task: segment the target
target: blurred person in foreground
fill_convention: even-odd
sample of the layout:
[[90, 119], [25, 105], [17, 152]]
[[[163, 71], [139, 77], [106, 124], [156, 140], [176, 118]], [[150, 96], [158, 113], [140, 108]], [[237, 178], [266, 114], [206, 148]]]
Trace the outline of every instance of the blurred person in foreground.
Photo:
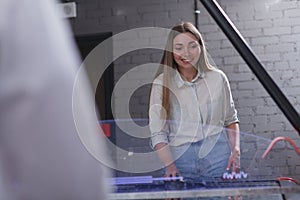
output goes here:
[[[108, 188], [105, 183], [108, 172], [104, 165], [92, 156], [87, 150], [79, 138], [73, 118], [72, 105], [72, 94], [76, 73], [80, 65], [69, 28], [61, 18], [54, 1], [50, 0], [37, 1], [33, 0], [0, 0], [0, 7], [0, 199], [11, 200], [11, 199], [50, 200], [71, 199], [76, 200], [99, 199], [103, 200], [107, 199]], [[89, 112], [86, 106], [94, 103], [89, 87], [84, 83], [81, 87], [82, 96], [77, 106], [84, 117], [79, 125], [84, 128], [89, 135], [89, 140], [93, 145], [94, 151], [102, 152], [102, 159], [106, 160], [105, 155], [104, 143], [99, 136], [99, 131], [94, 114]]]

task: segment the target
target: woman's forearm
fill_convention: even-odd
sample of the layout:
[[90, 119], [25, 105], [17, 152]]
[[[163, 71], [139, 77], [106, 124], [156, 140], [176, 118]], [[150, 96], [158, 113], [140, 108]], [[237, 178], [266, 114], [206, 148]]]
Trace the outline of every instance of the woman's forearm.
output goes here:
[[159, 158], [163, 163], [165, 167], [173, 163], [174, 162], [169, 148], [168, 145], [169, 144], [163, 143], [159, 143], [155, 145], [155, 149], [157, 153]]
[[229, 141], [232, 152], [235, 150], [240, 151], [240, 136], [239, 125], [238, 123], [234, 123], [232, 124], [231, 124], [227, 126], [226, 125], [227, 130], [227, 134]]
[[226, 169], [228, 171], [231, 167], [233, 172], [239, 172], [240, 170], [240, 136], [239, 127], [238, 123], [234, 123], [227, 126], [226, 125], [227, 131], [227, 133], [229, 141], [231, 148], [231, 155], [230, 155]]

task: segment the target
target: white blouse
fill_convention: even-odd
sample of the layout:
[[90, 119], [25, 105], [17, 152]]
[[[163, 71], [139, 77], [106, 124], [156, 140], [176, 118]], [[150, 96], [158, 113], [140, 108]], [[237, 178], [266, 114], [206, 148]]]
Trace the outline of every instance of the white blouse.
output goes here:
[[195, 79], [190, 82], [184, 81], [178, 71], [174, 70], [172, 73], [169, 87], [170, 91], [170, 119], [166, 121], [165, 117], [161, 117], [162, 101], [162, 96], [163, 74], [161, 74], [154, 80], [150, 96], [149, 119], [149, 123], [151, 134], [151, 146], [154, 147], [159, 143], [168, 143], [172, 146], [176, 146], [187, 143], [196, 142], [221, 132], [224, 126], [230, 125], [235, 122], [239, 122], [233, 100], [228, 80], [225, 74], [221, 70], [216, 69], [206, 72], [199, 72]]

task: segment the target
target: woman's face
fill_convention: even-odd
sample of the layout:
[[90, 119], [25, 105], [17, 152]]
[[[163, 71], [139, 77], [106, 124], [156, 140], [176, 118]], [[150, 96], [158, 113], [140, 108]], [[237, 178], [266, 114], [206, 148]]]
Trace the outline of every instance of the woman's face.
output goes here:
[[188, 32], [184, 33], [181, 33], [174, 38], [173, 41], [173, 56], [176, 63], [177, 63], [179, 68], [186, 69], [196, 67], [196, 63], [198, 62], [200, 55], [201, 52], [200, 45], [196, 37], [192, 34]]

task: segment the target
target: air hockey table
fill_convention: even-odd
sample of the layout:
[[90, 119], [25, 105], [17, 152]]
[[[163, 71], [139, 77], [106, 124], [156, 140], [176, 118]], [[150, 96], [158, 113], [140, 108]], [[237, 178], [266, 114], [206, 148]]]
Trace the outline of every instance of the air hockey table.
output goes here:
[[[295, 199], [295, 200], [300, 198], [300, 185], [282, 180], [208, 180], [203, 180], [202, 182], [174, 181], [169, 181], [161, 180], [164, 178], [154, 178], [151, 183], [148, 182], [152, 177], [139, 176], [141, 177], [137, 177], [123, 178], [124, 182], [115, 184], [113, 188], [114, 192], [109, 195], [109, 199], [121, 199], [125, 200], [134, 199], [174, 199], [195, 198], [202, 197], [205, 199], [209, 199], [213, 197], [220, 197], [220, 199], [226, 199], [230, 196], [235, 196], [239, 199]], [[120, 181], [119, 179], [114, 181]], [[126, 180], [128, 184], [125, 184]]]

